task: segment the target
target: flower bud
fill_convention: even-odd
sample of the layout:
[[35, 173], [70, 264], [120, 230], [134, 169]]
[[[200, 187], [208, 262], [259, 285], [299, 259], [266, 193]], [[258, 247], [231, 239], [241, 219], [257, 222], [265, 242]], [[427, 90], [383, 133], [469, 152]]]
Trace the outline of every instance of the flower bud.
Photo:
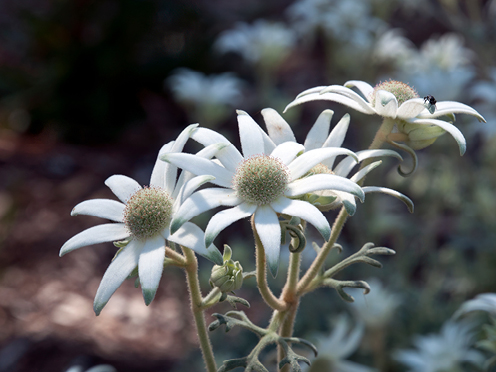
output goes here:
[[398, 130], [400, 132], [407, 135], [408, 139], [404, 143], [414, 150], [419, 150], [429, 146], [434, 143], [437, 138], [447, 132], [438, 126], [404, 122], [397, 124]]
[[217, 287], [223, 292], [229, 292], [234, 291], [242, 287], [243, 279], [243, 271], [242, 267], [238, 261], [234, 262], [231, 258], [232, 252], [231, 248], [227, 245], [225, 245], [224, 250], [223, 261], [223, 265], [215, 265], [212, 269], [210, 280], [210, 285], [213, 287]]

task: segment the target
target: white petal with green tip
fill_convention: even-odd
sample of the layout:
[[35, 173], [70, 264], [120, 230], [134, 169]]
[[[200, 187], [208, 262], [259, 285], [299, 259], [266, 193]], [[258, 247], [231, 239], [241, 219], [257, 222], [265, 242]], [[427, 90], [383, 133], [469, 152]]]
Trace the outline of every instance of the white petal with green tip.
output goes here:
[[84, 201], [75, 206], [71, 212], [71, 216], [86, 215], [98, 217], [107, 219], [118, 222], [123, 222], [123, 218], [124, 212], [126, 206], [122, 203], [114, 200], [106, 199], [94, 199], [90, 200]]
[[298, 94], [296, 98], [300, 98], [299, 97], [311, 94], [319, 93], [323, 90], [329, 86], [318, 86], [316, 87], [310, 88], [304, 91], [299, 94]]
[[126, 247], [121, 250], [108, 267], [102, 279], [94, 300], [94, 311], [98, 316], [105, 305], [106, 305], [112, 295], [117, 289], [138, 265], [139, 257], [144, 244], [145, 243], [137, 240], [132, 240]]
[[280, 159], [283, 164], [287, 165], [293, 161], [300, 152], [304, 152], [305, 150], [304, 146], [300, 144], [293, 142], [285, 142], [285, 143], [278, 145], [270, 155], [270, 156]]
[[[177, 201], [178, 197], [177, 197], [185, 183], [197, 176], [187, 170], [183, 170], [178, 178], [174, 191], [172, 194], [172, 198]], [[210, 145], [197, 152], [196, 156], [202, 157], [207, 159], [211, 159], [214, 155], [215, 156], [221, 146], [228, 146], [225, 144], [213, 144], [215, 145]]]
[[244, 158], [247, 158], [251, 156], [263, 154], [264, 152], [264, 144], [260, 128], [256, 122], [245, 112], [241, 110], [237, 110], [238, 115], [237, 117], [239, 129], [239, 133], [242, 151]]
[[176, 201], [179, 205], [183, 204], [186, 198], [190, 197], [192, 193], [196, 191], [199, 187], [208, 182], [212, 181], [215, 177], [208, 175], [198, 176], [193, 178], [184, 184], [179, 193]]
[[346, 87], [351, 88], [356, 87], [362, 93], [363, 97], [370, 102], [369, 98], [372, 96], [374, 89], [371, 85], [363, 81], [351, 80], [352, 81], [348, 81], [343, 85]]
[[95, 226], [87, 229], [74, 236], [65, 243], [62, 247], [59, 254], [61, 256], [76, 249], [87, 246], [100, 243], [114, 241], [122, 240], [130, 236], [129, 232], [123, 223], [110, 223]]
[[256, 211], [254, 217], [255, 227], [264, 249], [269, 269], [273, 277], [276, 277], [279, 265], [280, 248], [281, 240], [281, 230], [278, 217], [273, 209], [268, 205], [263, 206], [259, 206]]
[[342, 203], [347, 213], [351, 216], [355, 214], [357, 206], [356, 207], [356, 202], [355, 198], [352, 194], [345, 192], [337, 191], [333, 191], [338, 197], [340, 202]]
[[362, 202], [364, 198], [364, 194], [360, 186], [353, 182], [343, 177], [329, 174], [317, 174], [295, 181], [288, 185], [285, 196], [294, 197], [320, 190], [335, 190], [348, 192], [358, 197]]
[[433, 119], [412, 119], [408, 121], [410, 123], [426, 125], [435, 125], [443, 129], [447, 132], [450, 133], [455, 140], [459, 144], [460, 155], [464, 154], [466, 150], [466, 141], [463, 135], [459, 129], [452, 124], [441, 120]]
[[209, 222], [205, 230], [205, 244], [206, 246], [210, 245], [221, 231], [228, 226], [237, 221], [243, 218], [251, 216], [255, 211], [258, 205], [246, 203], [242, 203], [236, 207], [219, 212], [212, 217]]
[[413, 118], [420, 114], [425, 108], [424, 103], [424, 98], [414, 98], [409, 100], [408, 100], [401, 104], [397, 111], [397, 117], [401, 119], [408, 119]]
[[123, 175], [113, 175], [106, 180], [105, 183], [111, 190], [121, 201], [125, 203], [138, 191], [142, 189], [141, 185], [138, 182], [131, 178]]
[[198, 226], [190, 222], [186, 222], [179, 230], [168, 238], [168, 240], [193, 250], [198, 254], [208, 259], [218, 265], [222, 265], [223, 262], [222, 255], [215, 245], [210, 245], [207, 250], [204, 242], [205, 238], [204, 233]]
[[146, 305], [150, 304], [154, 298], [163, 272], [165, 253], [165, 239], [159, 235], [158, 236], [147, 239], [142, 249], [142, 251], [139, 257], [138, 270], [140, 282], [144, 299]]
[[[160, 155], [164, 154], [171, 151], [173, 144], [174, 146], [174, 141], [172, 141], [160, 148], [155, 164], [153, 168], [152, 173], [150, 180], [150, 185], [166, 189], [165, 188], [165, 181], [166, 173], [168, 166], [168, 164], [160, 159]], [[169, 192], [169, 190], [165, 190]]]
[[[381, 157], [386, 156], [394, 157], [400, 160], [403, 160], [400, 154], [394, 150], [382, 149], [372, 149], [368, 150], [364, 150], [354, 153], [358, 156], [359, 162], [361, 162], [366, 159], [377, 157]], [[345, 177], [347, 177], [350, 172], [357, 164], [353, 158], [347, 157], [340, 162], [334, 169], [335, 174]]]
[[378, 166], [382, 163], [382, 160], [379, 160], [368, 165], [363, 168], [358, 170], [350, 179], [352, 181], [356, 183], [357, 183], [363, 179], [367, 174]]
[[385, 117], [396, 118], [398, 107], [398, 102], [395, 96], [391, 93], [384, 90], [377, 90], [375, 97], [375, 110], [378, 115]]
[[365, 186], [367, 187], [363, 187], [364, 193], [378, 192], [390, 195], [395, 197], [404, 202], [408, 208], [411, 214], [414, 210], [414, 205], [411, 199], [409, 198], [405, 195], [395, 190], [383, 187]]
[[162, 160], [173, 163], [173, 164], [196, 175], [210, 175], [215, 177], [212, 183], [225, 187], [230, 187], [233, 174], [232, 172], [210, 160], [192, 154], [178, 153], [169, 153], [161, 156]]
[[441, 101], [436, 103], [436, 108], [435, 113], [431, 114], [426, 110], [416, 117], [422, 119], [434, 118], [445, 115], [454, 114], [466, 114], [474, 116], [481, 122], [486, 122], [483, 116], [479, 114], [476, 110], [469, 106], [459, 102], [451, 101]]
[[357, 156], [351, 151], [347, 149], [343, 148], [318, 148], [320, 149], [311, 150], [305, 153], [298, 157], [292, 162], [287, 166], [290, 170], [291, 174], [291, 181], [299, 178], [308, 172], [311, 168], [320, 163], [324, 160], [331, 157], [339, 155], [349, 155], [353, 157]]
[[[182, 131], [174, 142], [170, 152], [177, 153], [183, 150], [185, 144], [195, 129], [199, 124], [191, 124]], [[165, 178], [165, 183], [164, 188], [170, 195], [174, 191], [177, 175], [177, 165], [170, 164], [166, 167]]]
[[323, 94], [315, 93], [313, 94], [305, 95], [300, 97], [296, 99], [288, 105], [286, 107], [284, 111], [285, 112], [289, 109], [300, 104], [312, 101], [319, 100], [327, 100], [335, 102], [340, 103], [356, 110], [365, 114], [374, 114], [375, 112], [364, 100], [358, 101], [343, 95], [334, 93], [325, 93]]
[[321, 148], [324, 144], [325, 140], [329, 134], [330, 127], [330, 123], [332, 119], [334, 112], [331, 110], [324, 110], [319, 116], [314, 124], [308, 133], [304, 143], [304, 146], [307, 151], [312, 149]]
[[322, 147], [340, 147], [344, 141], [349, 126], [350, 120], [350, 114], [345, 114], [336, 125], [332, 130]]
[[271, 108], [266, 108], [261, 111], [263, 117], [266, 125], [269, 136], [274, 142], [277, 146], [285, 142], [296, 142], [296, 139], [291, 128], [284, 118], [276, 111]]
[[187, 198], [176, 212], [171, 223], [171, 232], [173, 233], [184, 223], [194, 217], [204, 212], [219, 206], [234, 206], [240, 204], [242, 201], [236, 195], [233, 189], [213, 188], [209, 188], [198, 191]]
[[307, 202], [296, 200], [292, 200], [284, 197], [280, 197], [275, 202], [271, 203], [271, 207], [278, 213], [287, 214], [287, 215], [299, 217], [307, 221], [315, 227], [319, 231], [326, 241], [330, 238], [331, 229], [327, 220], [317, 208], [311, 204]]

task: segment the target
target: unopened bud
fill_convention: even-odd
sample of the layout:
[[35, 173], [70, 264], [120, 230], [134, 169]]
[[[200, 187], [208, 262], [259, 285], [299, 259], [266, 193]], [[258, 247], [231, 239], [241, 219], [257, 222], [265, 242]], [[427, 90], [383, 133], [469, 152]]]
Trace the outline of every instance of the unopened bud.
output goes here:
[[210, 279], [210, 283], [212, 287], [217, 287], [223, 292], [229, 292], [234, 291], [241, 288], [243, 281], [243, 271], [242, 267], [238, 261], [234, 262], [231, 258], [232, 252], [231, 248], [225, 244], [223, 259], [224, 260], [223, 265], [214, 265], [211, 275]]

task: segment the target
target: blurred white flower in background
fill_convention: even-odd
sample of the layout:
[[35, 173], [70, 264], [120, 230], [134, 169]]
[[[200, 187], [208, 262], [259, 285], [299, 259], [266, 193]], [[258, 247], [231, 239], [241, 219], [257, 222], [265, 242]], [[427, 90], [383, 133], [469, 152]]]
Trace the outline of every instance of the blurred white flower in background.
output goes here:
[[383, 21], [373, 16], [372, 7], [370, 1], [360, 0], [339, 1], [331, 0], [299, 0], [293, 4], [288, 8], [287, 13], [294, 27], [300, 35], [306, 36], [310, 36], [320, 29], [325, 32], [326, 35], [344, 43], [353, 48], [368, 49], [374, 38], [374, 34], [386, 26]]
[[416, 336], [413, 342], [416, 349], [400, 350], [394, 353], [394, 359], [409, 367], [409, 371], [416, 372], [438, 372], [455, 371], [459, 370], [461, 362], [469, 362], [481, 367], [485, 360], [483, 354], [476, 350], [471, 348], [474, 343], [474, 337], [473, 324], [465, 322], [458, 322], [448, 321], [443, 326], [439, 334], [432, 334], [425, 336]]
[[271, 67], [276, 67], [288, 56], [291, 50], [296, 43], [296, 35], [292, 30], [282, 23], [268, 21], [260, 19], [251, 24], [243, 23], [239, 23], [232, 29], [222, 32], [218, 38], [215, 45], [216, 49], [223, 53], [233, 52], [241, 55], [244, 59], [250, 63]]
[[245, 82], [231, 73], [224, 73], [207, 75], [201, 72], [194, 71], [186, 68], [180, 68], [173, 72], [171, 76], [165, 80], [165, 87], [171, 90], [176, 100], [183, 106], [193, 121], [201, 121], [202, 125], [207, 126], [215, 126], [218, 122], [222, 120], [232, 111], [232, 107], [238, 104], [243, 96], [242, 92]]
[[473, 311], [485, 311], [489, 313], [494, 316], [496, 316], [496, 293], [485, 293], [477, 295], [474, 299], [466, 301], [462, 305], [453, 316], [453, 318], [456, 318]]
[[364, 322], [367, 327], [375, 328], [382, 327], [391, 321], [396, 310], [401, 303], [401, 299], [400, 296], [390, 291], [376, 278], [372, 278], [366, 282], [368, 282], [371, 289], [367, 295], [363, 295], [363, 289], [349, 289], [349, 293], [354, 297], [355, 301], [350, 305], [357, 318]]
[[413, 43], [408, 38], [404, 37], [401, 29], [389, 29], [380, 36], [376, 42], [373, 53], [373, 57], [376, 62], [383, 63], [391, 63], [400, 66], [406, 62], [416, 51]]
[[321, 335], [317, 337], [316, 344], [319, 353], [318, 357], [313, 360], [310, 367], [304, 366], [308, 372], [319, 372], [323, 371], [342, 372], [371, 372], [375, 369], [351, 361], [345, 360], [350, 356], [359, 348], [364, 332], [364, 326], [362, 322], [353, 326], [351, 318], [341, 313], [336, 319], [332, 333], [329, 335]]
[[449, 33], [436, 38], [432, 38], [423, 43], [420, 50], [414, 51], [407, 60], [399, 60], [399, 72], [401, 80], [409, 82], [422, 96], [427, 95], [432, 95], [441, 100], [453, 100], [463, 98], [463, 92], [468, 82], [474, 77], [475, 73], [472, 63], [474, 56], [474, 52], [463, 46], [463, 39], [460, 35], [453, 33]]

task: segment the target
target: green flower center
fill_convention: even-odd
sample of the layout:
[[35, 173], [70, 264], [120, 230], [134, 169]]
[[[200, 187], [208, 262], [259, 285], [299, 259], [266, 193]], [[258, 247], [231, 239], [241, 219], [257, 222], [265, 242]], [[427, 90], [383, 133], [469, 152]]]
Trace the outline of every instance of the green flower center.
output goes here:
[[238, 197], [245, 201], [253, 204], [262, 205], [269, 204], [284, 194], [290, 179], [289, 170], [279, 159], [265, 155], [256, 155], [245, 160], [239, 165], [233, 179], [233, 187]]
[[145, 240], [158, 234], [167, 227], [170, 222], [172, 215], [172, 211], [173, 201], [169, 194], [164, 190], [158, 187], [146, 187], [134, 193], [127, 203], [124, 214], [124, 223], [131, 234], [136, 238], [140, 240]]
[[372, 103], [374, 106], [375, 102], [376, 92], [379, 90], [383, 90], [392, 93], [396, 98], [398, 102], [398, 107], [404, 102], [410, 99], [414, 98], [418, 98], [419, 96], [415, 89], [406, 84], [402, 82], [393, 80], [390, 80], [380, 83], [374, 87]]

